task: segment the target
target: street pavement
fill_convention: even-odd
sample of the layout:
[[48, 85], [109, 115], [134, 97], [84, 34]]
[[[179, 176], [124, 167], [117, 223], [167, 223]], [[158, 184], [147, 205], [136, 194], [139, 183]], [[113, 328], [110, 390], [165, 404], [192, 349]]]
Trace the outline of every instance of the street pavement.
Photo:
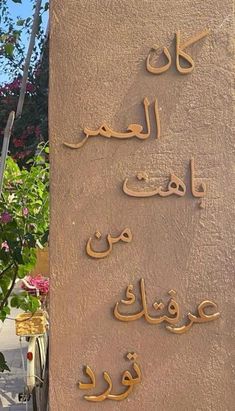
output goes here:
[[[0, 323], [0, 350], [4, 355], [7, 363], [11, 371], [10, 372], [4, 371], [4, 373], [0, 373], [0, 411], [32, 411], [32, 407], [31, 402], [27, 404], [19, 402], [18, 395], [19, 393], [24, 391], [25, 381], [25, 374], [22, 361], [21, 348], [19, 338], [15, 334], [15, 321], [8, 319], [3, 323]], [[25, 361], [27, 350], [27, 344], [23, 338], [22, 341], [22, 353]], [[11, 318], [15, 318], [19, 311], [15, 309], [12, 309], [10, 314]]]

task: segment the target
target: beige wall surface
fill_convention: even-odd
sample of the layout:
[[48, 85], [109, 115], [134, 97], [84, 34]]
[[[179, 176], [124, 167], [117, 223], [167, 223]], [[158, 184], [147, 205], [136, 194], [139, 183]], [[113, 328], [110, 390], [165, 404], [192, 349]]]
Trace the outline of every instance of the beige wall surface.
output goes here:
[[[234, 234], [235, 195], [234, 184], [234, 136], [232, 132], [232, 107], [233, 1], [158, 0], [53, 0], [51, 14], [50, 99], [51, 185], [51, 222], [50, 245], [51, 273], [51, 318], [50, 399], [51, 411], [89, 411], [93, 410], [132, 411], [230, 411], [234, 410], [235, 297], [234, 262], [235, 247]], [[143, 318], [127, 324], [114, 319], [112, 311], [116, 302], [125, 297], [125, 290], [128, 284], [134, 284], [138, 299], [135, 310], [139, 307], [138, 284], [141, 277], [145, 279], [149, 308], [155, 299], [168, 301], [167, 293], [171, 288], [176, 290], [183, 325], [188, 311], [195, 313], [197, 305], [206, 298], [217, 303], [221, 318], [209, 323], [195, 324], [186, 334], [176, 335], [167, 331], [164, 324], [150, 325]], [[85, 380], [82, 367], [88, 363], [97, 374], [97, 387], [93, 392], [102, 392], [106, 386], [102, 376], [102, 371], [108, 371], [112, 377], [115, 392], [121, 392], [120, 377], [125, 369], [132, 369], [124, 355], [130, 351], [136, 351], [142, 370], [142, 381], [126, 400], [118, 402], [109, 400], [99, 403], [89, 403], [82, 397], [86, 392], [78, 389], [78, 380]], [[151, 104], [158, 98], [162, 130], [161, 139], [156, 139], [153, 104], [150, 108], [151, 134], [145, 142], [135, 138], [124, 140], [100, 137], [90, 138], [82, 148], [73, 151], [62, 143], [81, 141], [85, 125], [96, 130], [104, 121], [115, 130], [125, 131], [130, 123], [145, 124], [143, 100], [147, 96]], [[140, 171], [147, 171], [155, 185], [166, 187], [170, 173], [174, 173], [185, 182], [187, 189], [185, 197], [130, 198], [122, 192], [122, 182], [127, 176], [135, 187], [146, 185], [132, 178]], [[206, 27], [211, 29], [211, 34], [186, 50], [194, 59], [195, 69], [191, 75], [181, 75], [175, 68], [175, 32], [180, 29], [183, 42]], [[131, 243], [114, 245], [112, 253], [105, 259], [92, 259], [85, 254], [86, 241], [98, 230], [102, 233], [102, 239], [93, 243], [95, 248], [106, 247], [105, 238], [107, 234], [117, 235], [128, 226], [134, 235]], [[145, 68], [145, 61], [150, 49], [155, 44], [168, 47], [172, 55], [172, 66], [167, 72], [158, 76], [148, 73]], [[207, 185], [207, 192], [202, 202], [191, 195], [189, 162], [192, 156], [195, 160], [196, 176]]]

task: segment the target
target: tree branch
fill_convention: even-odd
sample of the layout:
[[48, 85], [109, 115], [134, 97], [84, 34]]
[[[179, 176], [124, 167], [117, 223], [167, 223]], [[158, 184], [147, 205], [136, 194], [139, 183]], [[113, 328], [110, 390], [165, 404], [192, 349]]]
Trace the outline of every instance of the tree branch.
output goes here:
[[14, 275], [12, 281], [11, 287], [9, 288], [0, 305], [0, 311], [2, 310], [10, 295], [14, 287], [17, 275], [17, 267], [15, 267], [15, 270]]
[[5, 272], [6, 272], [15, 264], [13, 262], [9, 264], [0, 274], [0, 279], [4, 276]]
[[33, 21], [32, 28], [29, 45], [25, 61], [23, 74], [20, 92], [16, 113], [16, 118], [20, 117], [22, 113], [23, 106], [25, 97], [28, 74], [30, 63], [31, 58], [35, 43], [35, 39], [37, 34], [39, 19], [40, 11], [42, 0], [36, 0], [35, 3], [35, 11]]

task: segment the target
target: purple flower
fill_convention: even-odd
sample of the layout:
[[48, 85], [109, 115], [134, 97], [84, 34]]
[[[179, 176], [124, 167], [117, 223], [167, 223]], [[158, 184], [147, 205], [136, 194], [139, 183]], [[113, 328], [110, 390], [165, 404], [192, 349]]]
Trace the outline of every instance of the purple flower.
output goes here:
[[5, 251], [5, 252], [9, 252], [9, 246], [7, 242], [8, 241], [4, 241], [3, 243], [2, 241], [1, 248], [1, 249]]
[[7, 211], [3, 211], [5, 212], [2, 212], [0, 218], [0, 222], [6, 224], [12, 221], [12, 217]]
[[31, 83], [27, 83], [26, 87], [26, 91], [30, 93], [34, 92], [35, 90], [35, 86]]
[[24, 217], [27, 217], [29, 213], [29, 211], [27, 207], [25, 207], [22, 209], [22, 213]]

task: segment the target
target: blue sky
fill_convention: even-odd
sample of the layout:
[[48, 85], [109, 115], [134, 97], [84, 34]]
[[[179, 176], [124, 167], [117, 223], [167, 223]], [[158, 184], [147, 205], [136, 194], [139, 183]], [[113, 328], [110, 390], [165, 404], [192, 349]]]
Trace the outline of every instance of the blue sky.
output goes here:
[[[33, 15], [33, 5], [35, 2], [35, 0], [22, 0], [22, 3], [15, 3], [11, 0], [7, 0], [7, 4], [9, 8], [10, 14], [14, 21], [17, 21], [17, 17], [24, 19]], [[43, 26], [44, 30], [46, 30], [48, 15], [48, 13], [44, 13], [43, 16]], [[0, 73], [0, 83], [7, 82], [8, 78], [6, 74], [4, 74]], [[26, 47], [26, 50], [28, 44], [29, 38], [24, 33], [22, 36], [22, 40]], [[42, 0], [42, 5], [43, 7], [46, 1], [46, 0]]]
[[[12, 17], [15, 19], [19, 16], [22, 18], [30, 17], [29, 16], [33, 14], [33, 9], [32, 7], [35, 2], [36, 1], [28, 0], [20, 0], [22, 1], [21, 5], [20, 3], [15, 3], [11, 0], [8, 0], [7, 3]], [[46, 1], [44, 0], [42, 0], [42, 5], [43, 7]], [[46, 19], [44, 18], [44, 25]], [[45, 15], [43, 16], [46, 17]]]
[[12, 16], [15, 19], [19, 14], [22, 18], [30, 16], [32, 13], [32, 5], [33, 3], [29, 0], [22, 0], [22, 4], [18, 3], [14, 3], [12, 0], [8, 0], [8, 6]]

